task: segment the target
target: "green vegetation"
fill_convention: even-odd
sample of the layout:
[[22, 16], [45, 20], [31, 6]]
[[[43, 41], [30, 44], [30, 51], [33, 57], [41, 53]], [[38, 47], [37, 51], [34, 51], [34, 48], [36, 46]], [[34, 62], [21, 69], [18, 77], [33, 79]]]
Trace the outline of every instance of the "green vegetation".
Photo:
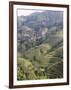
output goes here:
[[[17, 39], [18, 37], [17, 42], [17, 80], [31, 80], [46, 79], [50, 79], [63, 78], [63, 26], [62, 22], [63, 24], [62, 14], [63, 16], [62, 12], [45, 11], [40, 13], [36, 12], [36, 14], [34, 14], [34, 13], [24, 18], [24, 16], [20, 17], [18, 17], [19, 21], [18, 19], [18, 28]], [[56, 18], [57, 17], [59, 18]]]
[[[63, 52], [62, 46], [59, 45], [59, 47], [51, 48], [51, 46], [45, 43], [46, 44], [42, 44], [36, 47], [31, 48], [24, 53], [25, 54], [19, 55], [18, 53], [18, 75], [17, 73], [18, 77], [18, 80], [32, 80], [36, 79], [34, 80], [41, 79], [47, 79], [62, 78], [63, 76], [63, 63], [62, 50]], [[62, 42], [61, 43], [62, 45]]]

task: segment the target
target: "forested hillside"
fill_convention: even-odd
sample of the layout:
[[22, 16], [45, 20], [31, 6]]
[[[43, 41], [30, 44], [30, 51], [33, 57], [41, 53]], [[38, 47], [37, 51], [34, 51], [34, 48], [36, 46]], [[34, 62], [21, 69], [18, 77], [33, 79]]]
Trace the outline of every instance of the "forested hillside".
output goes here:
[[63, 12], [61, 11], [54, 11], [49, 10], [41, 12], [36, 12], [31, 14], [27, 16], [18, 16], [17, 21], [17, 79], [20, 80], [31, 80], [44, 79], [48, 79], [63, 78]]

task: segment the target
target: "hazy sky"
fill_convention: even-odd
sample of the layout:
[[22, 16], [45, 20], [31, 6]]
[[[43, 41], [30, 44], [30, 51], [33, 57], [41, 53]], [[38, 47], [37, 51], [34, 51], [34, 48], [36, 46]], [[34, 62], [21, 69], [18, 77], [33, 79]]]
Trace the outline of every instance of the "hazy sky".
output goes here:
[[30, 10], [18, 9], [17, 14], [18, 12], [18, 16], [23, 16], [21, 15], [26, 16], [36, 12], [42, 12], [44, 11], [36, 10]]

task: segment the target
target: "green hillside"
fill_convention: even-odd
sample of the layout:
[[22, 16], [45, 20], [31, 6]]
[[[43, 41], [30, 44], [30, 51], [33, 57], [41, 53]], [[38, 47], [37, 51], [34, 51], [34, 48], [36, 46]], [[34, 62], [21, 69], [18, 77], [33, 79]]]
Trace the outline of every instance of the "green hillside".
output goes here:
[[32, 14], [28, 16], [22, 16], [22, 18], [20, 17], [18, 17], [18, 26], [17, 39], [18, 37], [17, 42], [17, 79], [20, 80], [31, 80], [46, 79], [50, 79], [63, 78], [63, 23], [62, 25], [63, 21], [63, 16], [62, 12], [50, 11], [51, 10], [40, 13], [38, 12]]
[[[26, 80], [31, 79], [44, 79], [48, 78], [46, 79], [57, 78], [62, 78], [63, 76], [63, 57], [62, 52], [63, 54], [63, 49], [61, 45], [62, 45], [62, 41], [59, 45], [60, 46], [54, 47], [52, 48], [51, 46], [46, 43], [44, 44], [42, 44], [33, 48], [31, 48], [25, 52], [21, 57], [19, 54], [18, 60], [18, 64], [20, 64], [18, 69], [20, 68], [22, 69], [17, 71], [20, 71], [17, 73], [21, 73], [20, 72], [22, 73], [18, 75], [18, 80], [24, 79], [28, 79]], [[29, 76], [26, 76], [26, 73], [30, 73], [28, 74], [27, 75]]]

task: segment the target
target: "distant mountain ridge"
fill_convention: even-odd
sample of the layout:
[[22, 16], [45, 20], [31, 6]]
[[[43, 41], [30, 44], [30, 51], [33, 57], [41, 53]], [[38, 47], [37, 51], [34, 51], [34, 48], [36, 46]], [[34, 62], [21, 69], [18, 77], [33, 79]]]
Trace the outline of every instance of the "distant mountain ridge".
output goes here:
[[[18, 27], [20, 27], [20, 25], [25, 25], [31, 28], [35, 27], [36, 25], [39, 29], [39, 25], [41, 25], [41, 27], [48, 27], [52, 26], [56, 24], [60, 24], [61, 23], [62, 25], [63, 21], [63, 12], [61, 11], [57, 11], [47, 10], [49, 11], [38, 12], [30, 14], [32, 15], [26, 16], [18, 16]], [[35, 23], [36, 23], [36, 24], [35, 25]]]
[[[21, 43], [25, 44], [26, 46], [28, 43], [34, 45], [32, 46], [38, 45], [35, 43], [41, 42], [38, 44], [41, 44], [45, 39], [49, 39], [50, 36], [51, 38], [52, 33], [58, 31], [58, 30], [62, 30], [63, 26], [63, 12], [61, 11], [55, 11], [47, 10], [49, 11], [37, 12], [30, 14], [32, 15], [26, 16], [18, 16], [17, 20], [17, 24], [18, 36], [17, 34], [18, 40], [18, 45]], [[31, 45], [30, 46], [31, 48]]]

